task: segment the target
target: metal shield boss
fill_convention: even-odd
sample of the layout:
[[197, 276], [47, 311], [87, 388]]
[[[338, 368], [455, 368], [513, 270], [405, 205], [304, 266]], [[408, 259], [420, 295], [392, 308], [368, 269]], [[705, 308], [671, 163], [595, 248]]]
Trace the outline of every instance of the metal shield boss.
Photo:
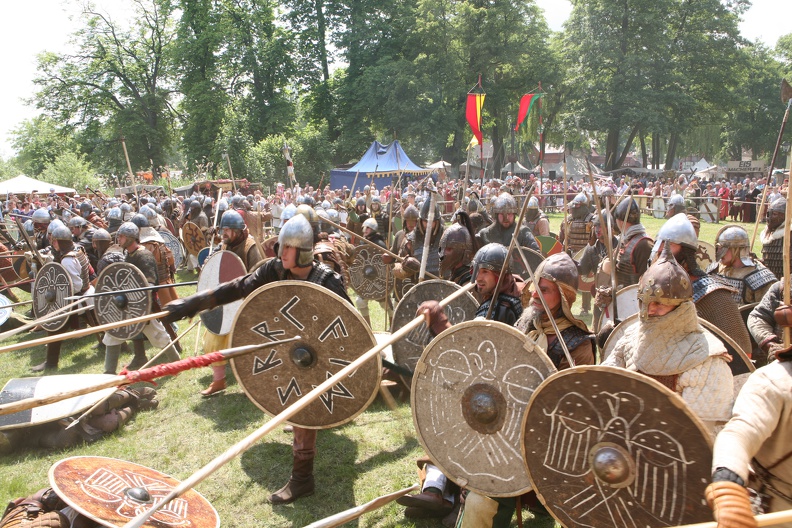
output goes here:
[[506, 497], [520, 495], [532, 488], [521, 452], [521, 427], [524, 411], [536, 387], [556, 370], [546, 355], [535, 343], [513, 327], [495, 321], [473, 320], [455, 325], [442, 333], [427, 347], [416, 367], [411, 394], [413, 419], [419, 440], [434, 463], [457, 484], [487, 496]]
[[188, 221], [182, 227], [182, 240], [186, 250], [189, 254], [197, 257], [200, 252], [206, 245], [206, 238], [198, 225]]
[[[36, 318], [41, 318], [52, 312], [65, 306], [70, 303], [65, 299], [73, 295], [73, 284], [71, 278], [66, 270], [60, 263], [51, 262], [44, 265], [36, 275], [31, 294], [33, 302], [33, 311]], [[69, 313], [52, 321], [46, 322], [41, 325], [45, 330], [52, 332], [62, 329], [69, 318]]]
[[[351, 304], [325, 288], [305, 281], [281, 281], [263, 286], [247, 297], [237, 313], [231, 333], [231, 348], [300, 336], [300, 341], [269, 348], [230, 360], [236, 378], [250, 400], [268, 415], [277, 415], [333, 375], [375, 346], [376, 342], [367, 324]], [[306, 428], [325, 429], [346, 423], [365, 410], [378, 392], [381, 376], [381, 360], [379, 354], [338, 383], [290, 419], [289, 423]]]
[[[109, 265], [100, 273], [95, 286], [95, 293], [114, 292], [118, 293], [99, 296], [95, 297], [95, 312], [100, 324], [114, 323], [150, 314], [152, 303], [150, 291], [128, 291], [149, 286], [147, 279], [139, 269], [130, 263], [118, 262]], [[142, 331], [147, 321], [106, 331], [114, 337], [125, 340], [133, 338]]]
[[649, 377], [620, 368], [601, 366], [581, 366], [562, 371], [545, 380], [536, 390], [528, 406], [523, 423], [523, 451], [531, 479], [540, 498], [553, 516], [567, 528], [611, 526], [674, 526], [711, 520], [712, 514], [705, 500], [705, 490], [711, 479], [712, 442], [704, 426], [679, 396]]
[[[418, 308], [424, 301], [433, 300], [442, 300], [460, 289], [460, 286], [452, 282], [443, 280], [430, 280], [419, 283], [410, 289], [395, 308], [391, 329], [392, 334], [414, 319]], [[425, 348], [432, 340], [432, 336], [427, 325], [423, 323], [403, 338], [393, 343], [392, 347], [395, 363], [413, 370]], [[479, 304], [469, 292], [449, 304], [444, 310], [449, 322], [453, 325], [474, 319]]]
[[[110, 458], [91, 456], [78, 456], [62, 460], [53, 465], [49, 472], [50, 484], [60, 498], [79, 513], [100, 524], [109, 527], [122, 526], [151, 508], [154, 503], [166, 497], [180, 482], [173, 478], [150, 468], [126, 461]], [[171, 527], [198, 528], [216, 528], [221, 525], [218, 513], [208, 500], [195, 490], [190, 489], [165, 505], [148, 519], [143, 526], [153, 528]]]
[[[224, 250], [215, 252], [205, 261], [198, 279], [197, 292], [212, 290], [220, 285], [245, 275], [246, 271], [244, 263], [236, 254], [230, 251]], [[220, 306], [200, 314], [201, 319], [207, 330], [216, 335], [227, 335], [230, 331], [237, 312], [244, 301], [240, 300]]]

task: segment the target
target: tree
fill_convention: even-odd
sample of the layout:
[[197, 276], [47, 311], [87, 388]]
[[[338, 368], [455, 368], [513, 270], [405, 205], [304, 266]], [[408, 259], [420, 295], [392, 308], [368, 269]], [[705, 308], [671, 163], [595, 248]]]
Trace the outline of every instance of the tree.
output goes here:
[[42, 180], [61, 186], [71, 187], [78, 190], [84, 189], [86, 185], [96, 188], [100, 184], [100, 180], [95, 174], [84, 155], [71, 151], [66, 151], [59, 154], [52, 163], [48, 163], [41, 175]]
[[73, 137], [58, 126], [54, 120], [45, 116], [38, 116], [31, 119], [25, 120], [12, 131], [12, 145], [16, 152], [15, 164], [27, 175], [34, 176], [41, 174], [45, 167], [53, 162], [60, 153], [67, 150], [76, 150], [77, 146]]
[[[174, 97], [173, 72], [170, 50], [174, 36], [172, 28], [172, 8], [168, 0], [132, 0], [136, 13], [129, 29], [123, 28], [107, 15], [86, 6], [83, 15], [83, 26], [74, 35], [77, 51], [73, 54], [43, 53], [38, 60], [39, 76], [34, 81], [41, 89], [33, 96], [36, 105], [58, 122], [77, 131], [91, 130], [91, 139], [102, 137], [101, 141], [83, 144], [87, 153], [98, 158], [113, 159], [107, 151], [120, 148], [117, 143], [108, 143], [124, 133], [134, 168], [163, 166], [167, 162], [165, 155], [173, 139]], [[121, 167], [102, 167], [108, 173]]]

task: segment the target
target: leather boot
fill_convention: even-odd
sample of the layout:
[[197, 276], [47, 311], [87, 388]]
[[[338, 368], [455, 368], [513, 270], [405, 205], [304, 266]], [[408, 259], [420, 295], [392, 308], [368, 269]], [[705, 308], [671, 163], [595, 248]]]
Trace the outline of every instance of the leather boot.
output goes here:
[[302, 497], [313, 495], [315, 487], [313, 472], [313, 458], [307, 459], [295, 459], [292, 473], [289, 480], [285, 486], [270, 496], [270, 502], [273, 504], [288, 504], [293, 502]]
[[119, 358], [121, 351], [121, 345], [112, 345], [110, 346], [106, 346], [105, 354], [104, 373], [107, 374], [116, 374]]
[[204, 398], [226, 389], [226, 380], [225, 378], [226, 364], [224, 363], [220, 365], [214, 364], [212, 365], [213, 375], [213, 380], [208, 388], [202, 391], [201, 394]]
[[145, 351], [145, 340], [133, 340], [134, 355], [133, 359], [126, 367], [127, 371], [132, 371], [136, 370], [140, 368], [147, 363], [148, 360]]
[[59, 359], [61, 346], [61, 342], [47, 343], [47, 350], [46, 361], [31, 368], [31, 372], [41, 372], [47, 370], [57, 370]]

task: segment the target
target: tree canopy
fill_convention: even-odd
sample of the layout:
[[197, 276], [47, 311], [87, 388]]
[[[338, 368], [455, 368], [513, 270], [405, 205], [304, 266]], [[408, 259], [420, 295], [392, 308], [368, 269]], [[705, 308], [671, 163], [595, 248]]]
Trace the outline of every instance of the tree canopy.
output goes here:
[[[30, 99], [42, 116], [19, 124], [13, 134], [16, 157], [3, 163], [4, 173], [16, 167], [34, 177], [61, 166], [77, 183], [95, 173], [122, 173], [127, 169], [119, 139], [125, 138], [133, 170], [173, 167], [227, 175], [226, 153], [236, 176], [264, 182], [283, 180], [285, 170], [280, 151], [285, 141], [292, 146], [299, 179], [316, 182], [336, 164], [354, 161], [375, 138], [385, 143], [398, 138], [416, 162], [463, 161], [471, 134], [465, 119], [465, 96], [480, 76], [487, 95], [483, 112], [484, 136], [494, 146], [497, 168], [507, 160], [520, 97], [542, 86], [543, 133], [550, 142], [587, 148], [590, 144], [606, 156], [606, 169], [618, 168], [639, 145], [646, 163], [660, 168], [685, 155], [770, 157], [784, 110], [777, 96], [780, 78], [792, 75], [792, 34], [782, 37], [773, 49], [740, 37], [737, 25], [748, 4], [743, 1], [691, 0], [574, 0], [572, 13], [562, 32], [552, 33], [534, 0], [410, 0], [386, 3], [370, 0], [134, 0], [135, 17], [123, 24], [87, 4], [73, 34], [73, 53], [42, 53], [38, 60], [37, 91]], [[517, 136], [524, 154], [539, 144], [538, 107]]]

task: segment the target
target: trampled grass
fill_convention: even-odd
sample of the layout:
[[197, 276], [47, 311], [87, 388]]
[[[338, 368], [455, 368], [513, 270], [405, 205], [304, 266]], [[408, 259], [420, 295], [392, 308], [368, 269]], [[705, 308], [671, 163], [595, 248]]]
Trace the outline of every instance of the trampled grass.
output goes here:
[[[415, 459], [424, 454], [414, 429], [409, 402], [403, 402], [392, 412], [378, 399], [351, 424], [319, 433], [316, 467], [316, 495], [290, 505], [272, 507], [266, 497], [286, 482], [291, 468], [291, 435], [280, 428], [196, 487], [218, 509], [223, 527], [281, 527], [302, 526], [417, 482]], [[159, 408], [155, 411], [141, 413], [121, 430], [91, 444], [61, 451], [28, 448], [0, 457], [0, 500], [4, 501], [29, 494], [48, 485], [47, 472], [52, 464], [66, 457], [85, 455], [107, 456], [142, 464], [183, 480], [269, 419], [248, 400], [229, 372], [229, 387], [224, 394], [205, 399], [198, 394], [211, 380], [211, 369], [205, 368], [186, 372], [158, 383]], [[97, 340], [93, 337], [85, 337], [64, 343], [59, 373], [100, 373], [103, 369], [103, 357], [93, 347]], [[403, 508], [393, 503], [350, 524], [365, 527], [418, 527], [441, 526], [437, 520], [412, 521], [403, 517]], [[45, 346], [2, 354], [1, 380], [30, 376], [29, 367], [44, 361]], [[385, 330], [385, 316], [377, 303], [369, 303], [374, 330]], [[700, 239], [713, 242], [716, 231], [723, 225], [702, 223]], [[183, 356], [192, 355], [197, 331], [193, 330], [183, 340]], [[549, 517], [526, 521], [527, 526], [543, 528], [555, 525]], [[643, 218], [650, 235], [656, 233], [663, 221]], [[3, 343], [7, 344], [44, 335], [24, 333]], [[562, 215], [551, 214], [552, 229], [557, 232]], [[181, 297], [193, 293], [194, 286], [179, 288]], [[179, 280], [194, 280], [193, 274], [182, 272]], [[131, 353], [121, 357], [121, 365], [131, 360]], [[188, 323], [182, 322], [178, 325], [184, 330]], [[753, 226], [746, 225], [750, 235]], [[523, 515], [530, 520], [527, 509]]]

